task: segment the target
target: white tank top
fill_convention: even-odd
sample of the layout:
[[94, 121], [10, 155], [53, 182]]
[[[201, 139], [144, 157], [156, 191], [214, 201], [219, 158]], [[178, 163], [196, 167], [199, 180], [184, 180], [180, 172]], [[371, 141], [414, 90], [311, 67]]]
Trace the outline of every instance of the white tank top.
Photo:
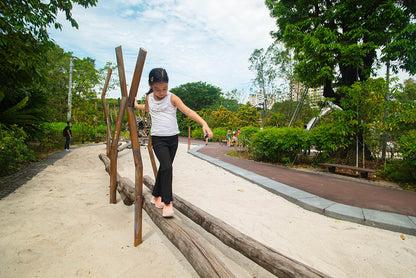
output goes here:
[[177, 122], [176, 113], [177, 108], [171, 103], [171, 94], [172, 93], [168, 92], [166, 97], [159, 101], [154, 99], [154, 94], [152, 93], [148, 95], [148, 100], [149, 112], [151, 116], [151, 136], [171, 136], [179, 134], [179, 130]]

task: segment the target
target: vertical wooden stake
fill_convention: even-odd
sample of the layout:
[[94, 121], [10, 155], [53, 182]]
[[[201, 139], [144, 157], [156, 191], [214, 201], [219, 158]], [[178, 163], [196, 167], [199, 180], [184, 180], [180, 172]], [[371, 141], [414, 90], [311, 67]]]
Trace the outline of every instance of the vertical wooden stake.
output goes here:
[[[147, 52], [142, 47], [140, 49], [131, 85], [128, 101], [128, 105], [127, 114], [133, 153], [135, 165], [135, 205], [134, 246], [138, 246], [142, 241], [142, 210], [143, 196], [142, 192], [143, 180], [143, 166], [140, 149], [140, 144], [138, 136], [134, 102], [136, 98]], [[122, 61], [121, 47], [116, 51], [119, 58]]]
[[110, 158], [110, 203], [116, 203], [117, 176], [117, 158], [118, 152], [117, 150], [120, 132], [123, 121], [124, 116], [127, 103], [127, 87], [126, 83], [125, 78], [124, 64], [121, 50], [121, 46], [116, 48], [116, 55], [119, 75], [120, 87], [121, 89], [122, 99], [120, 103], [120, 107], [116, 122], [112, 144]]
[[156, 181], [157, 175], [157, 167], [155, 161], [154, 154], [152, 148], [152, 140], [150, 135], [149, 138], [148, 146], [147, 146], [151, 162], [153, 171], [154, 173], [155, 179]]
[[109, 107], [106, 103], [105, 96], [107, 91], [110, 78], [112, 73], [112, 69], [110, 68], [109, 67], [108, 71], [104, 87], [103, 86], [102, 97], [101, 95], [102, 100], [103, 108], [105, 116], [107, 128], [107, 134], [106, 138], [107, 146], [106, 148], [107, 152], [107, 157], [110, 157], [111, 131], [111, 125], [109, 115]]
[[188, 126], [188, 152], [190, 149], [190, 140], [191, 128], [192, 127]]
[[119, 137], [123, 119], [123, 116], [125, 112], [127, 100], [127, 97], [122, 97], [120, 104], [119, 112], [116, 123], [112, 142], [111, 146], [110, 157], [110, 203], [115, 205], [116, 201], [117, 178], [117, 157], [118, 153], [117, 149], [118, 147]]

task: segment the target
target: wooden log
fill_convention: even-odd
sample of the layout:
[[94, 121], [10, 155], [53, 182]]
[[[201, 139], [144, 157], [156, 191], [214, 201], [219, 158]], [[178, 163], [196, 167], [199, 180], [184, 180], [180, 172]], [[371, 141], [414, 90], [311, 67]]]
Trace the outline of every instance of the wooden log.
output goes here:
[[[207, 245], [198, 234], [184, 224], [178, 215], [173, 218], [166, 218], [162, 217], [160, 208], [159, 210], [150, 202], [151, 196], [150, 192], [143, 192], [143, 207], [153, 221], [165, 235], [179, 250], [186, 258], [193, 267], [200, 277], [235, 277], [232, 273]], [[133, 187], [133, 183], [128, 179], [118, 178], [119, 185], [116, 190], [123, 192], [129, 199], [134, 200], [136, 196]], [[105, 165], [106, 172], [109, 172], [110, 168], [110, 160], [103, 154], [98, 155]]]
[[[219, 219], [198, 208], [185, 200], [174, 194], [174, 207], [189, 218], [222, 241], [226, 245], [238, 251], [242, 254], [278, 277], [330, 277], [323, 273], [295, 260], [288, 257], [246, 235]], [[144, 176], [143, 181], [146, 186], [152, 191], [155, 182], [148, 176]]]
[[119, 147], [118, 147], [117, 151], [120, 152], [128, 148], [131, 148], [132, 146], [131, 142], [127, 142], [127, 143], [122, 145]]

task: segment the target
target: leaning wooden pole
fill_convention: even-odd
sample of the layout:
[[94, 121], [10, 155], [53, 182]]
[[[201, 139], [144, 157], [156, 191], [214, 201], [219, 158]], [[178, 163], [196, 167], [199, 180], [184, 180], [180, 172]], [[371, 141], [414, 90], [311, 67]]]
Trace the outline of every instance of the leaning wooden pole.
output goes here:
[[155, 159], [152, 147], [152, 141], [151, 136], [149, 136], [148, 147], [147, 145], [149, 155], [151, 162], [152, 167], [155, 179], [157, 178], [157, 171], [158, 173], [157, 167], [155, 161]]
[[111, 148], [110, 160], [111, 162], [110, 185], [110, 203], [116, 203], [117, 179], [117, 149], [120, 132], [123, 121], [125, 111], [127, 102], [127, 88], [125, 76], [124, 65], [123, 59], [121, 51], [121, 46], [116, 48], [116, 54], [120, 85], [122, 97], [120, 104], [119, 113], [117, 117]]
[[102, 99], [103, 108], [105, 116], [107, 129], [107, 137], [106, 135], [107, 141], [106, 139], [107, 145], [107, 149], [106, 147], [107, 152], [107, 156], [110, 157], [111, 139], [111, 124], [109, 116], [109, 112], [108, 107], [106, 103], [106, 99], [105, 98], [108, 87], [108, 86], [112, 72], [112, 69], [110, 68], [109, 67], [105, 83], [103, 89], [101, 97]]
[[191, 132], [191, 128], [192, 127], [188, 126], [188, 152], [190, 149], [190, 140]]
[[[143, 166], [141, 154], [140, 149], [140, 144], [137, 129], [137, 125], [134, 104], [136, 98], [140, 80], [142, 73], [147, 52], [142, 47], [140, 49], [131, 85], [128, 101], [128, 105], [127, 112], [131, 141], [134, 160], [135, 166], [135, 212], [134, 245], [137, 246], [142, 242], [142, 203], [143, 193], [142, 195]], [[121, 46], [120, 48], [120, 56], [121, 54]]]
[[116, 201], [117, 179], [117, 163], [118, 147], [119, 137], [123, 119], [123, 114], [124, 116], [127, 101], [127, 97], [123, 97], [120, 103], [119, 112], [115, 126], [114, 133], [111, 145], [110, 158], [111, 163], [110, 166], [110, 203], [115, 205]]

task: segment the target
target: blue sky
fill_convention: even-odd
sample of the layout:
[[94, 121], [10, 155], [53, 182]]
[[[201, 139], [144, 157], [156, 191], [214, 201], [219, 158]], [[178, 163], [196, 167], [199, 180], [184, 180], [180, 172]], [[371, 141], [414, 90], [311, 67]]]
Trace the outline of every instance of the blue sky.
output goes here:
[[[57, 20], [63, 24], [63, 30], [50, 30], [50, 37], [66, 51], [71, 52], [79, 58], [90, 57], [96, 60], [97, 69], [103, 67], [107, 61], [116, 64], [115, 47], [122, 45], [127, 81], [129, 86], [140, 46], [147, 50], [147, 56], [138, 94], [139, 99], [148, 89], [147, 77], [150, 70], [155, 67], [163, 67], [168, 71], [171, 88], [190, 82], [203, 81], [218, 87], [227, 92], [236, 89], [248, 96], [254, 75], [248, 68], [249, 64], [248, 59], [255, 48], [267, 48], [272, 42], [270, 34], [276, 27], [263, 0], [157, 0], [149, 1], [131, 0], [100, 0], [96, 7], [85, 9], [75, 5], [72, 13], [79, 25], [79, 29], [72, 28], [61, 13]], [[119, 90], [109, 92], [109, 97], [117, 97], [121, 95]]]

